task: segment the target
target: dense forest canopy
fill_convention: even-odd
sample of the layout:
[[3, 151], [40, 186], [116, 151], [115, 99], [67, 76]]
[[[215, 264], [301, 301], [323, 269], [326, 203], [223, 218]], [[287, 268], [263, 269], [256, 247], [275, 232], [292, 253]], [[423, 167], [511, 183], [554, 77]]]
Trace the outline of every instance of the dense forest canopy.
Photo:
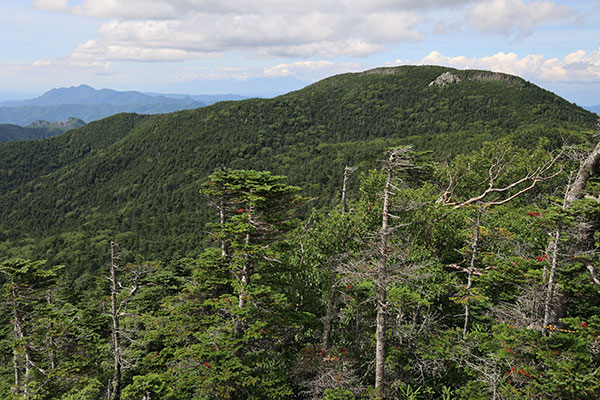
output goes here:
[[[206, 234], [203, 228], [212, 214], [198, 195], [199, 185], [209, 174], [219, 168], [267, 170], [288, 176], [290, 182], [303, 188], [304, 194], [315, 199], [311, 207], [336, 204], [344, 166], [351, 165], [365, 171], [378, 165], [377, 161], [388, 147], [412, 143], [418, 151], [431, 150], [438, 161], [479, 148], [483, 142], [508, 137], [519, 147], [534, 148], [542, 137], [548, 138], [547, 148], [558, 148], [564, 143], [585, 143], [585, 133], [593, 130], [596, 116], [518, 77], [479, 71], [459, 71], [441, 67], [397, 67], [331, 77], [298, 91], [274, 98], [218, 103], [209, 107], [157, 116], [119, 115], [99, 121], [55, 138], [29, 143], [0, 144], [0, 211], [4, 217], [0, 222], [0, 239], [10, 239], [10, 243], [0, 244], [0, 252], [20, 246], [33, 258], [42, 256], [52, 262], [77, 262], [55, 258], [58, 243], [77, 248], [93, 246], [97, 235], [105, 235], [144, 257], [168, 259], [176, 255], [197, 255]], [[429, 86], [438, 76], [449, 71], [461, 78], [461, 83], [444, 86]]]
[[[600, 281], [598, 277], [600, 130], [597, 117], [517, 77], [480, 71], [460, 71], [438, 67], [399, 67], [333, 77], [275, 99], [220, 103], [201, 109], [158, 116], [121, 114], [45, 141], [0, 144], [0, 240], [0, 280], [3, 292], [0, 319], [0, 397], [10, 399], [495, 399], [571, 399], [600, 398]], [[458, 79], [444, 86], [429, 84], [448, 71]]]

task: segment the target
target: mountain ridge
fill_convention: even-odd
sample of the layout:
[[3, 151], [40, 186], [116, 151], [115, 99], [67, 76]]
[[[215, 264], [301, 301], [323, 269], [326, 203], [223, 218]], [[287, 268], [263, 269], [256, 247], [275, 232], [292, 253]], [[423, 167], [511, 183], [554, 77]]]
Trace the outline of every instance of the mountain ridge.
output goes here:
[[23, 127], [23, 126], [11, 124], [0, 124], [0, 142], [31, 140], [43, 139], [55, 136], [65, 132], [85, 125], [84, 121], [80, 119], [72, 117], [68, 117], [65, 121], [58, 121], [52, 122], [44, 120], [37, 120]]
[[201, 107], [220, 101], [237, 100], [245, 99], [245, 97], [231, 94], [209, 95], [185, 95], [152, 93], [148, 94], [136, 91], [118, 91], [111, 89], [102, 89], [98, 90], [88, 85], [83, 84], [78, 86], [57, 88], [52, 89], [33, 99], [25, 100], [0, 102], [0, 123], [12, 124], [24, 126], [38, 120], [64, 120], [72, 116], [87, 121], [93, 121], [123, 112], [132, 112], [146, 114], [160, 114]]
[[[222, 102], [206, 107], [153, 116], [122, 114], [91, 123], [58, 137], [28, 144], [10, 143], [0, 146], [0, 211], [6, 217], [0, 224], [0, 234], [29, 243], [27, 238], [35, 238], [34, 254], [49, 252], [49, 237], [87, 231], [92, 236], [102, 232], [132, 250], [160, 259], [195, 253], [206, 238], [203, 227], [212, 215], [198, 195], [199, 183], [217, 168], [227, 168], [267, 170], [289, 176], [289, 181], [303, 188], [306, 195], [319, 197], [315, 205], [334, 204], [344, 167], [351, 164], [363, 171], [375, 167], [383, 152], [391, 146], [411, 144], [419, 150], [431, 150], [438, 160], [481, 147], [482, 142], [510, 138], [519, 146], [533, 147], [543, 138], [551, 148], [560, 146], [564, 137], [580, 143], [595, 126], [597, 116], [522, 79], [508, 84], [502, 80], [468, 80], [468, 76], [482, 72], [463, 71], [442, 67], [394, 67], [381, 74], [341, 74], [312, 84], [303, 89], [270, 99], [255, 99]], [[429, 83], [448, 70], [460, 77], [463, 82], [443, 87], [428, 87]]]

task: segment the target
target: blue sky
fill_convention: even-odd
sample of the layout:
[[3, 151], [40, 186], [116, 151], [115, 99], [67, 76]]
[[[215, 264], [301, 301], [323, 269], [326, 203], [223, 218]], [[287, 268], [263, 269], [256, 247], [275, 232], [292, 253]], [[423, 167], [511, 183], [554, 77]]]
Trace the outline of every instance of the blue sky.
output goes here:
[[180, 93], [189, 81], [190, 93], [201, 94], [202, 90], [191, 83], [203, 80], [270, 78], [294, 78], [311, 82], [339, 73], [360, 71], [379, 66], [410, 64], [431, 64], [494, 70], [519, 75], [580, 105], [600, 105], [600, 0], [554, 1], [530, 0], [126, 0], [2, 0], [0, 19], [0, 92], [5, 98], [41, 93], [51, 88], [87, 84], [99, 88], [164, 92], [176, 88]]

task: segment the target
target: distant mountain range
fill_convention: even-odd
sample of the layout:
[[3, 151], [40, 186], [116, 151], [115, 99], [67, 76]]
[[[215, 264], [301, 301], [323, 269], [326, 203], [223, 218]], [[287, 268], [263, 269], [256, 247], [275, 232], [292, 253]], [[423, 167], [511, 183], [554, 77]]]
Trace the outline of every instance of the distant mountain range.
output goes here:
[[87, 85], [74, 87], [53, 89], [36, 98], [28, 100], [0, 102], [0, 123], [20, 125], [25, 126], [37, 120], [56, 121], [63, 121], [71, 117], [78, 118], [88, 122], [100, 119], [123, 112], [130, 112], [146, 114], [159, 114], [201, 107], [225, 100], [240, 100], [246, 97], [231, 94], [211, 95], [191, 95], [144, 93], [133, 91], [119, 91], [108, 89], [97, 90]]
[[595, 105], [597, 106], [584, 107], [590, 111], [594, 112], [598, 114], [600, 114], [600, 105]]
[[0, 124], [0, 142], [43, 139], [44, 138], [48, 138], [85, 125], [85, 122], [81, 119], [70, 117], [64, 122], [60, 121], [52, 122], [41, 120], [35, 121], [24, 127], [18, 125], [8, 124]]

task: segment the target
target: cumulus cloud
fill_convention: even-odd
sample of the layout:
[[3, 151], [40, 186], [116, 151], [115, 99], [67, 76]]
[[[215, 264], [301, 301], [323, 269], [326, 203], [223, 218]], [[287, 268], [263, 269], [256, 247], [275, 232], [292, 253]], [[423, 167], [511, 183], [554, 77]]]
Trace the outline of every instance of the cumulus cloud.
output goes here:
[[486, 33], [520, 37], [529, 36], [538, 25], [575, 17], [575, 12], [567, 6], [559, 6], [551, 1], [497, 0], [476, 1], [472, 0], [256, 0], [126, 0], [86, 0], [75, 3], [67, 0], [35, 0], [34, 5], [39, 9], [57, 11], [104, 19], [96, 38], [78, 46], [71, 57], [78, 59], [153, 61], [178, 61], [229, 52], [245, 52], [264, 57], [327, 58], [346, 57], [367, 57], [401, 43], [419, 42], [426, 39], [425, 28], [431, 21], [428, 13], [452, 10], [462, 13], [454, 22], [441, 21], [432, 29], [439, 34], [455, 30], [462, 24]]
[[243, 0], [129, 0], [125, 2], [118, 0], [85, 0], [81, 5], [67, 6], [67, 0], [35, 0], [34, 5], [39, 9], [70, 12], [74, 14], [94, 17], [114, 19], [162, 19], [183, 18], [187, 15], [198, 13], [225, 14], [234, 15], [259, 14], [273, 13], [278, 14], [305, 14], [315, 10], [329, 14], [346, 13], [353, 10], [360, 13], [369, 12], [416, 10], [445, 7], [460, 6], [475, 2], [475, 0], [340, 0], [325, 2], [321, 0], [257, 0], [253, 1]]
[[[118, 0], [86, 0], [76, 5], [69, 5], [68, 0], [37, 0], [34, 4], [39, 9], [50, 10], [106, 19], [99, 29], [97, 38], [79, 46], [74, 53], [75, 58], [94, 57], [106, 60], [136, 60], [140, 61], [177, 60], [196, 57], [201, 54], [234, 51], [247, 51], [264, 56], [304, 57], [336, 57], [341, 56], [366, 57], [399, 42], [417, 42], [425, 39], [425, 34], [419, 26], [425, 18], [417, 9], [430, 7], [436, 1], [396, 0], [340, 0], [329, 2], [318, 0], [233, 0], [226, 2], [219, 0], [129, 0], [125, 2]], [[466, 0], [443, 0], [444, 4], [461, 4]]]
[[517, 39], [530, 36], [538, 25], [542, 24], [568, 20], [576, 20], [577, 14], [571, 7], [565, 6], [560, 6], [551, 1], [537, 1], [526, 3], [522, 0], [491, 0], [473, 5], [468, 12], [466, 18], [467, 23], [479, 31], [486, 33], [503, 35], [508, 37], [514, 35]]
[[[600, 82], [600, 49], [589, 52], [578, 50], [567, 55], [563, 59], [553, 58], [547, 58], [542, 55], [533, 54], [521, 57], [514, 53], [499, 52], [491, 56], [478, 58], [469, 58], [462, 56], [450, 57], [434, 51], [417, 63], [426, 64], [445, 65], [462, 69], [482, 69], [513, 74], [527, 78], [550, 82], [573, 83], [585, 83]], [[397, 60], [396, 64], [405, 64], [407, 61]]]
[[334, 66], [334, 62], [323, 60], [318, 61], [301, 61], [290, 63], [284, 63], [273, 66], [268, 66], [264, 68], [263, 75], [269, 77], [281, 77], [306, 73], [307, 71], [311, 72], [327, 70]]
[[74, 73], [84, 73], [94, 75], [99, 75], [104, 76], [112, 74], [112, 62], [92, 61], [85, 59], [77, 59], [70, 57], [65, 58], [41, 59], [28, 64], [14, 64], [2, 70], [3, 75], [9, 77], [16, 74], [29, 73], [33, 73], [38, 76], [45, 77], [55, 74], [63, 74], [66, 69]]

